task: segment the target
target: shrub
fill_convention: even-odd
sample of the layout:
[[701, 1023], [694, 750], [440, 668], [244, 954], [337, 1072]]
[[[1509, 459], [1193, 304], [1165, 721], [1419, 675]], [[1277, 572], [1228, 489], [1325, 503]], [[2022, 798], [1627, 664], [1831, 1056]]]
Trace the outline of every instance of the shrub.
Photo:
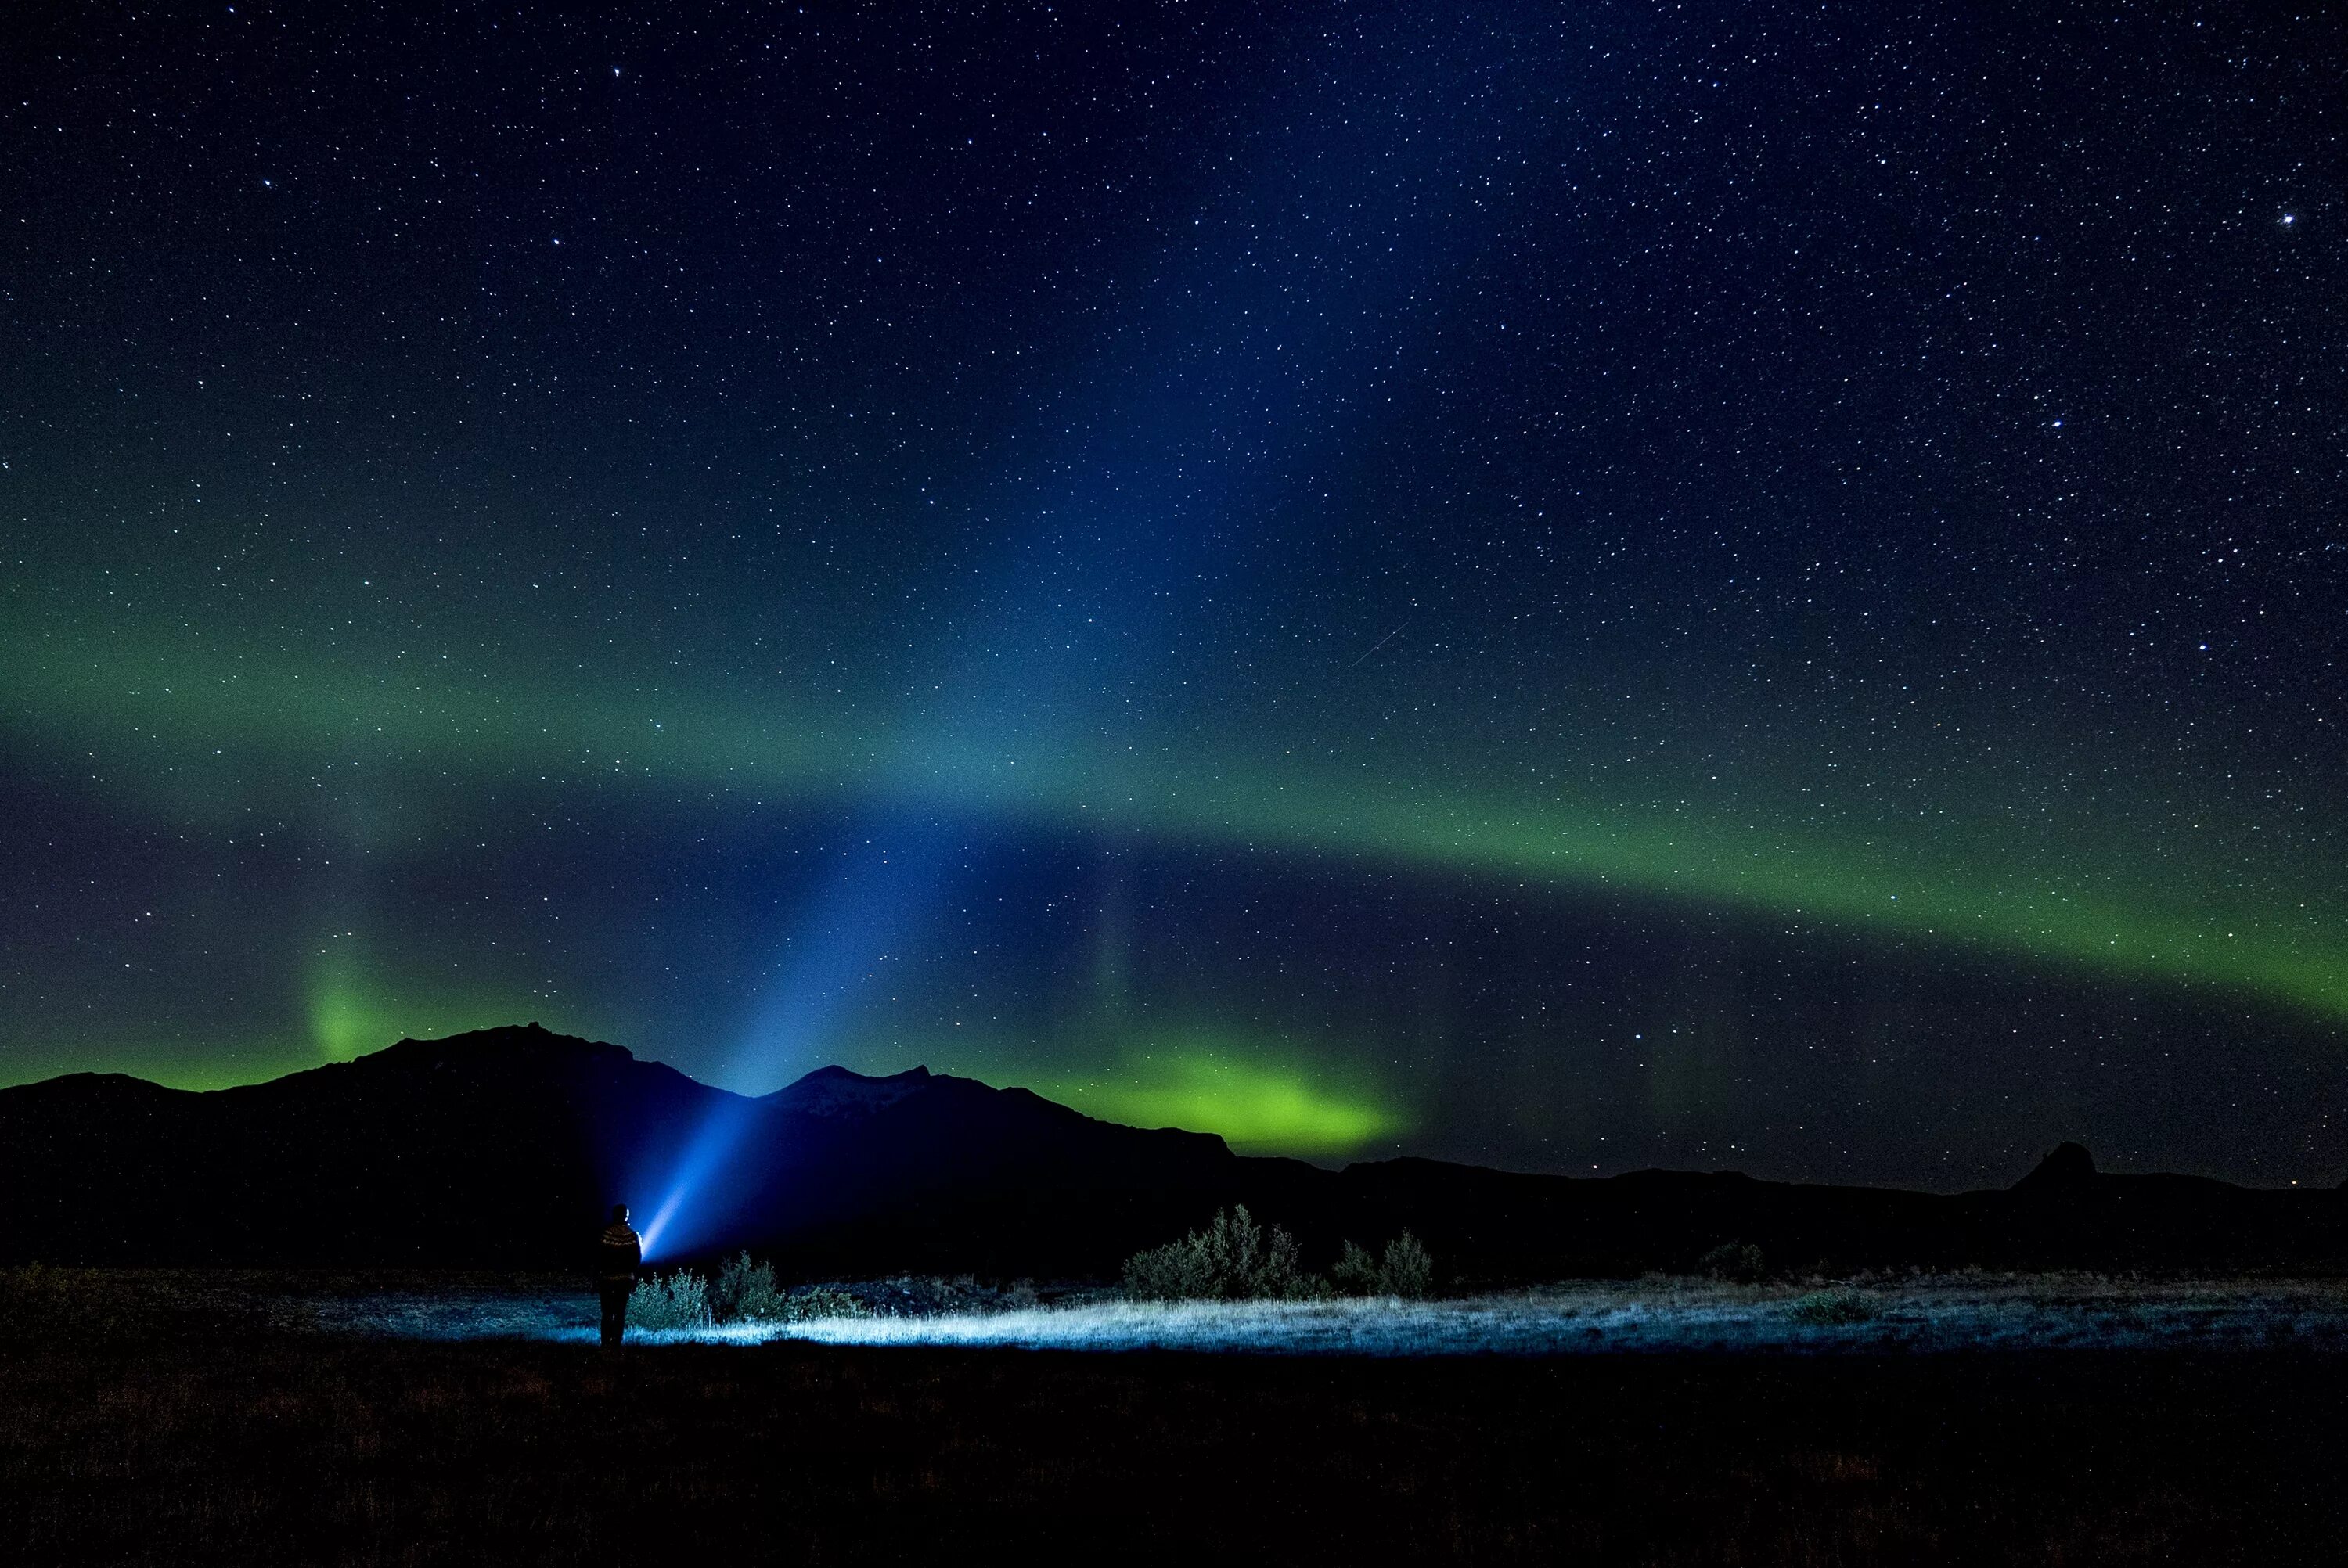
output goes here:
[[1192, 1233], [1185, 1238], [1136, 1254], [1123, 1266], [1123, 1285], [1126, 1295], [1138, 1299], [1170, 1300], [1211, 1298], [1221, 1293], [1201, 1233]]
[[1356, 1243], [1347, 1239], [1343, 1245], [1339, 1257], [1332, 1271], [1333, 1283], [1342, 1294], [1363, 1296], [1378, 1294], [1382, 1287], [1380, 1269], [1375, 1257]]
[[1307, 1298], [1326, 1293], [1326, 1284], [1302, 1267], [1297, 1243], [1286, 1230], [1274, 1225], [1267, 1235], [1241, 1204], [1219, 1212], [1204, 1229], [1129, 1257], [1122, 1273], [1126, 1295], [1139, 1299], [1175, 1300], [1188, 1299]]
[[1380, 1287], [1385, 1294], [1406, 1297], [1419, 1297], [1427, 1295], [1432, 1287], [1434, 1270], [1431, 1256], [1407, 1228], [1387, 1245], [1378, 1272]]
[[1246, 1295], [1251, 1297], [1291, 1300], [1317, 1298], [1330, 1294], [1325, 1281], [1303, 1266], [1297, 1242], [1284, 1228], [1274, 1225], [1266, 1235], [1252, 1273], [1248, 1276]]
[[1431, 1255], [1407, 1229], [1386, 1245], [1382, 1259], [1375, 1256], [1356, 1243], [1345, 1241], [1331, 1275], [1336, 1289], [1344, 1295], [1416, 1297], [1427, 1295], [1432, 1288], [1434, 1270]]
[[698, 1329], [718, 1323], [793, 1323], [822, 1318], [871, 1317], [872, 1308], [852, 1293], [829, 1286], [808, 1286], [786, 1291], [778, 1286], [772, 1264], [751, 1259], [746, 1251], [722, 1262], [714, 1282], [686, 1269], [639, 1282], [630, 1297], [629, 1326], [650, 1332]]
[[644, 1279], [636, 1285], [629, 1299], [628, 1317], [629, 1326], [649, 1332], [697, 1329], [709, 1327], [713, 1321], [705, 1282], [695, 1273], [681, 1270], [666, 1276]]
[[724, 1261], [709, 1289], [709, 1309], [718, 1322], [750, 1322], [788, 1320], [788, 1298], [777, 1283], [774, 1267], [770, 1262], [752, 1260], [745, 1250]]
[[1764, 1255], [1758, 1245], [1731, 1240], [1714, 1247], [1698, 1258], [1697, 1271], [1713, 1278], [1749, 1283], [1761, 1279], [1765, 1272]]
[[1212, 1287], [1210, 1294], [1220, 1298], [1241, 1298], [1253, 1295], [1256, 1277], [1262, 1266], [1264, 1245], [1263, 1233], [1243, 1204], [1220, 1211], [1200, 1236], [1201, 1256]]
[[776, 1321], [793, 1322], [838, 1317], [860, 1318], [873, 1316], [872, 1309], [854, 1294], [828, 1286], [807, 1286], [780, 1296]]
[[1797, 1322], [1823, 1326], [1844, 1326], [1871, 1321], [1881, 1316], [1881, 1305], [1874, 1296], [1852, 1286], [1841, 1286], [1806, 1294], [1793, 1301], [1788, 1313]]

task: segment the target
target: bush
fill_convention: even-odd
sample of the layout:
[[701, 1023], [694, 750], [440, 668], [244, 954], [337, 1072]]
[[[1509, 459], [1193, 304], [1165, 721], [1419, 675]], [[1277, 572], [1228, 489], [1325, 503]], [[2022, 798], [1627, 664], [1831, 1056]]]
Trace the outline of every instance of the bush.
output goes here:
[[1874, 1296], [1847, 1285], [1808, 1293], [1794, 1300], [1788, 1313], [1796, 1321], [1817, 1326], [1844, 1326], [1871, 1321], [1881, 1316], [1881, 1305]]
[[871, 1317], [872, 1309], [858, 1296], [831, 1286], [808, 1286], [787, 1291], [778, 1286], [772, 1264], [753, 1259], [745, 1251], [722, 1262], [714, 1282], [686, 1269], [639, 1282], [630, 1297], [628, 1326], [649, 1332], [702, 1329], [717, 1323], [793, 1323], [822, 1318]]
[[1295, 1239], [1277, 1225], [1264, 1232], [1242, 1204], [1219, 1212], [1206, 1228], [1128, 1258], [1123, 1271], [1124, 1294], [1138, 1300], [1318, 1299], [1335, 1294], [1421, 1296], [1430, 1292], [1434, 1273], [1432, 1260], [1422, 1245], [1406, 1230], [1388, 1244], [1380, 1260], [1354, 1242], [1345, 1242], [1333, 1271], [1334, 1284], [1303, 1268]]
[[1431, 1256], [1407, 1228], [1387, 1245], [1379, 1270], [1379, 1286], [1385, 1294], [1406, 1297], [1419, 1297], [1427, 1295], [1432, 1287], [1434, 1272]]
[[712, 1315], [717, 1322], [753, 1322], [788, 1320], [788, 1297], [778, 1286], [772, 1263], [752, 1260], [746, 1251], [724, 1261], [710, 1287], [708, 1304]]
[[1407, 1229], [1386, 1245], [1383, 1259], [1375, 1258], [1367, 1250], [1349, 1240], [1344, 1243], [1331, 1276], [1339, 1293], [1354, 1296], [1387, 1296], [1416, 1297], [1426, 1296], [1432, 1287], [1434, 1271], [1431, 1255]]
[[1326, 1282], [1303, 1267], [1298, 1245], [1292, 1235], [1280, 1226], [1272, 1226], [1263, 1240], [1251, 1273], [1246, 1276], [1248, 1296], [1274, 1299], [1308, 1299], [1328, 1295]]
[[1754, 1244], [1727, 1241], [1707, 1251], [1697, 1261], [1697, 1271], [1715, 1279], [1751, 1283], [1759, 1280], [1765, 1273], [1764, 1256], [1760, 1248]]
[[631, 1295], [628, 1308], [629, 1326], [649, 1332], [703, 1329], [713, 1323], [706, 1285], [700, 1276], [682, 1269], [664, 1278], [658, 1276], [639, 1281]]
[[1286, 1230], [1274, 1225], [1267, 1235], [1242, 1204], [1219, 1212], [1207, 1227], [1175, 1242], [1135, 1255], [1124, 1266], [1123, 1280], [1126, 1295], [1138, 1299], [1175, 1300], [1190, 1299], [1308, 1298], [1327, 1293], [1325, 1283], [1302, 1267], [1297, 1243]]
[[871, 1307], [855, 1295], [829, 1286], [807, 1286], [780, 1296], [778, 1313], [773, 1320], [793, 1322], [838, 1317], [860, 1318], [874, 1316]]
[[1205, 1264], [1203, 1251], [1189, 1238], [1136, 1254], [1126, 1261], [1122, 1272], [1123, 1293], [1133, 1299], [1174, 1300], [1202, 1298], [1214, 1295], [1214, 1284]]
[[1332, 1271], [1333, 1283], [1341, 1294], [1352, 1296], [1367, 1296], [1380, 1293], [1382, 1281], [1377, 1262], [1372, 1255], [1354, 1241], [1347, 1240], [1343, 1245], [1339, 1257]]

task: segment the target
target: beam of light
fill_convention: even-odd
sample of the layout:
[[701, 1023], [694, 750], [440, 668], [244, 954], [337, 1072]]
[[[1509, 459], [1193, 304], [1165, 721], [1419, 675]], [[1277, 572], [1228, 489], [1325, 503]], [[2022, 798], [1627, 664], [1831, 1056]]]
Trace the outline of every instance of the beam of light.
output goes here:
[[1471, 5], [1437, 15], [1398, 9], [1297, 44], [1224, 159], [1232, 169], [1140, 259], [1138, 302], [1114, 310], [1108, 328], [1038, 421], [1021, 463], [974, 489], [1004, 492], [1023, 518], [948, 619], [932, 653], [939, 697], [907, 702], [899, 732], [918, 746], [996, 754], [1031, 743], [1038, 713], [1055, 733], [1114, 734], [1167, 694], [1158, 680], [1190, 637], [1183, 628], [1224, 610], [1216, 582], [1246, 581], [1282, 502], [1315, 466], [1369, 436], [1392, 400], [1388, 374], [1437, 332], [1439, 280], [1492, 233], [1507, 176], [1541, 135], [1538, 121], [1513, 113], [1512, 75], [1530, 68], [1509, 26]]
[[[1377, 63], [1417, 101], [1488, 107], [1442, 132], [1407, 116], [1329, 117], [1263, 140], [1255, 166], [1202, 199], [1195, 248], [1169, 243], [1150, 259], [1148, 304], [1105, 335], [1062, 437], [1029, 470], [1002, 477], [1028, 518], [933, 651], [938, 679], [887, 713], [817, 707], [785, 684], [650, 694], [639, 671], [536, 677], [485, 656], [472, 668], [375, 653], [288, 652], [283, 640], [235, 646], [159, 614], [143, 620], [119, 578], [29, 572], [0, 586], [0, 724], [169, 818], [225, 826], [378, 774], [407, 809], [358, 821], [385, 854], [459, 814], [479, 780], [550, 778], [672, 800], [688, 787], [745, 804], [995, 819], [1248, 852], [1292, 850], [1512, 886], [1615, 892], [1900, 942], [1957, 945], [2106, 976], [2198, 986], [2348, 1020], [2348, 918], [2333, 856], [2186, 792], [2116, 809], [1961, 821], [1919, 812], [1839, 815], [1797, 783], [1735, 776], [1714, 789], [1661, 763], [1597, 766], [1632, 748], [1600, 726], [1561, 730], [1535, 765], [1499, 774], [1500, 757], [1299, 756], [1279, 733], [1149, 722], [1147, 642], [1197, 609], [1191, 589], [1282, 477], [1269, 456], [1324, 445], [1398, 341], [1430, 272], [1473, 239], [1439, 240], [1471, 183], [1437, 161], [1505, 97], [1447, 12]], [[787, 1053], [819, 1049], [823, 1021], [781, 1018], [766, 1034]], [[1785, 780], [1826, 764], [1830, 747], [1787, 729]], [[1933, 781], [1942, 806], [2000, 783], [1953, 764]], [[1849, 764], [1838, 776], [1893, 796], [1911, 782]], [[1722, 733], [1760, 729], [1752, 714], [1718, 713]], [[1998, 739], [2026, 759], [2034, 742], [2020, 728]], [[77, 620], [60, 606], [103, 606], [104, 619]], [[1487, 164], [1512, 150], [1487, 136]]]
[[[935, 708], [903, 712], [893, 728], [900, 754], [932, 759], [955, 745], [1024, 750], [1031, 713], [1053, 712], [1058, 724], [1096, 723], [1159, 638], [1148, 634], [1183, 608], [1165, 588], [1240, 519], [1266, 504], [1315, 425], [1332, 423], [1332, 369], [1392, 346], [1386, 320], [1454, 233], [1462, 182], [1435, 178], [1443, 139], [1387, 120], [1381, 135], [1355, 136], [1344, 102], [1281, 116], [1288, 122], [1239, 189], [1222, 193], [1243, 220], [1200, 224], [1154, 261], [1176, 273], [1149, 296], [1162, 303], [1121, 325], [1145, 350], [1105, 352], [1086, 398], [1094, 407], [1010, 485], [1034, 516], [989, 590], [940, 640], [936, 689], [953, 693]], [[940, 895], [948, 874], [940, 845], [919, 843], [855, 868], [795, 921], [795, 943], [757, 1017], [726, 1063], [726, 1075], [769, 1088], [788, 1067], [818, 1066], [850, 994], [873, 983], [894, 946]], [[743, 1120], [727, 1111], [693, 1142], [653, 1221], [664, 1239], [682, 1214], [714, 1226], [726, 1196], [710, 1177], [740, 1140]], [[1395, 28], [1359, 67], [1402, 75], [1437, 102], [1473, 101], [1437, 90], [1473, 80], [1472, 50], [1416, 48]], [[1313, 1117], [1323, 1139], [1360, 1126], [1289, 1082], [1285, 1128], [1301, 1135]], [[1270, 248], [1297, 260], [1268, 272], [1256, 260], [1267, 239], [1253, 219], [1268, 211], [1283, 228]], [[1339, 222], [1295, 216], [1299, 170], [1318, 168], [1306, 188]], [[1372, 231], [1388, 241], [1374, 263], [1362, 255]], [[1205, 1085], [1193, 1083], [1185, 1108], [1214, 1102]], [[1057, 559], [1063, 572], [1036, 574], [1035, 559]]]
[[826, 888], [793, 918], [794, 931], [738, 1039], [718, 1071], [721, 1083], [761, 1093], [827, 1062], [843, 1015], [891, 982], [890, 965], [901, 963], [901, 946], [917, 932], [924, 917], [944, 894], [953, 874], [953, 842], [942, 825], [901, 822], [851, 835], [860, 841], [844, 853]]
[[684, 1254], [713, 1233], [719, 1216], [711, 1212], [719, 1206], [713, 1198], [727, 1190], [721, 1177], [741, 1152], [745, 1137], [759, 1116], [757, 1102], [726, 1093], [675, 1154], [650, 1167], [628, 1190], [654, 1193], [649, 1209], [638, 1209], [644, 1255], [647, 1263]]
[[[826, 1061], [842, 1016], [886, 983], [898, 949], [948, 886], [953, 845], [943, 829], [932, 824], [878, 825], [842, 856], [842, 863], [795, 921], [795, 932], [717, 1074], [727, 1082], [765, 1092]], [[654, 1167], [643, 1182], [656, 1195], [643, 1235], [647, 1256], [682, 1253], [721, 1235], [736, 1210], [740, 1189], [722, 1177], [758, 1121], [757, 1102], [729, 1093], [692, 1134], [672, 1162]]]

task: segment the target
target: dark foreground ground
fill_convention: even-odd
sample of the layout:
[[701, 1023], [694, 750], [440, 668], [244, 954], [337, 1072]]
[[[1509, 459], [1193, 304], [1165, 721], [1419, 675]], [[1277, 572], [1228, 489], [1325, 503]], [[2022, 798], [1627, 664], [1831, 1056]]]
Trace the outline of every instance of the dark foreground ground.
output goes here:
[[2348, 1358], [2293, 1352], [1689, 1357], [1370, 1360], [804, 1346], [632, 1348], [615, 1357], [568, 1345], [376, 1343], [294, 1334], [207, 1341], [0, 1347], [0, 1559], [12, 1563], [461, 1563], [986, 1561], [1012, 1554], [1038, 1561], [1582, 1561], [1651, 1563], [2290, 1563], [2341, 1560]]

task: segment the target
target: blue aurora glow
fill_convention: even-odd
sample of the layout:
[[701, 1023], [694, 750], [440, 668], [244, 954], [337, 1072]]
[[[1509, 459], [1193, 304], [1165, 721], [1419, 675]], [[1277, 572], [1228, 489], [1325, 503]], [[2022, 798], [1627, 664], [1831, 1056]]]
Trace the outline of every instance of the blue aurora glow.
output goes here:
[[[1518, 151], [1502, 114], [1511, 39], [1449, 13], [1438, 18], [1394, 17], [1378, 37], [1315, 40], [1294, 63], [1308, 89], [1260, 103], [1228, 183], [1179, 218], [1135, 270], [1148, 285], [1073, 372], [1068, 393], [1038, 419], [1031, 465], [973, 487], [1013, 496], [1032, 521], [1022, 540], [973, 586], [966, 610], [940, 629], [926, 694], [909, 699], [897, 725], [899, 754], [1012, 756], [1060, 752], [1055, 734], [1112, 735], [1179, 699], [1154, 685], [1217, 580], [1243, 573], [1264, 519], [1312, 478], [1312, 460], [1365, 425], [1397, 358], [1434, 325], [1423, 302], [1438, 297], [1435, 276], [1490, 229], [1481, 173]], [[798, 916], [779, 968], [727, 1060], [726, 1080], [763, 1092], [822, 1062], [844, 1009], [947, 888], [953, 863], [935, 823], [897, 827]], [[726, 1104], [654, 1181], [646, 1255], [680, 1255], [720, 1235], [728, 1211], [722, 1173], [754, 1119], [751, 1102]]]
[[[843, 1012], [883, 979], [894, 948], [910, 935], [951, 885], [954, 842], [935, 824], [878, 828], [855, 848], [801, 918], [721, 1075], [734, 1084], [765, 1088], [819, 1065]], [[720, 1178], [758, 1118], [760, 1102], [739, 1093], [727, 1094], [677, 1153], [638, 1183], [637, 1190], [656, 1193], [643, 1231], [646, 1258], [680, 1255], [714, 1242], [733, 1213], [736, 1189]]]

